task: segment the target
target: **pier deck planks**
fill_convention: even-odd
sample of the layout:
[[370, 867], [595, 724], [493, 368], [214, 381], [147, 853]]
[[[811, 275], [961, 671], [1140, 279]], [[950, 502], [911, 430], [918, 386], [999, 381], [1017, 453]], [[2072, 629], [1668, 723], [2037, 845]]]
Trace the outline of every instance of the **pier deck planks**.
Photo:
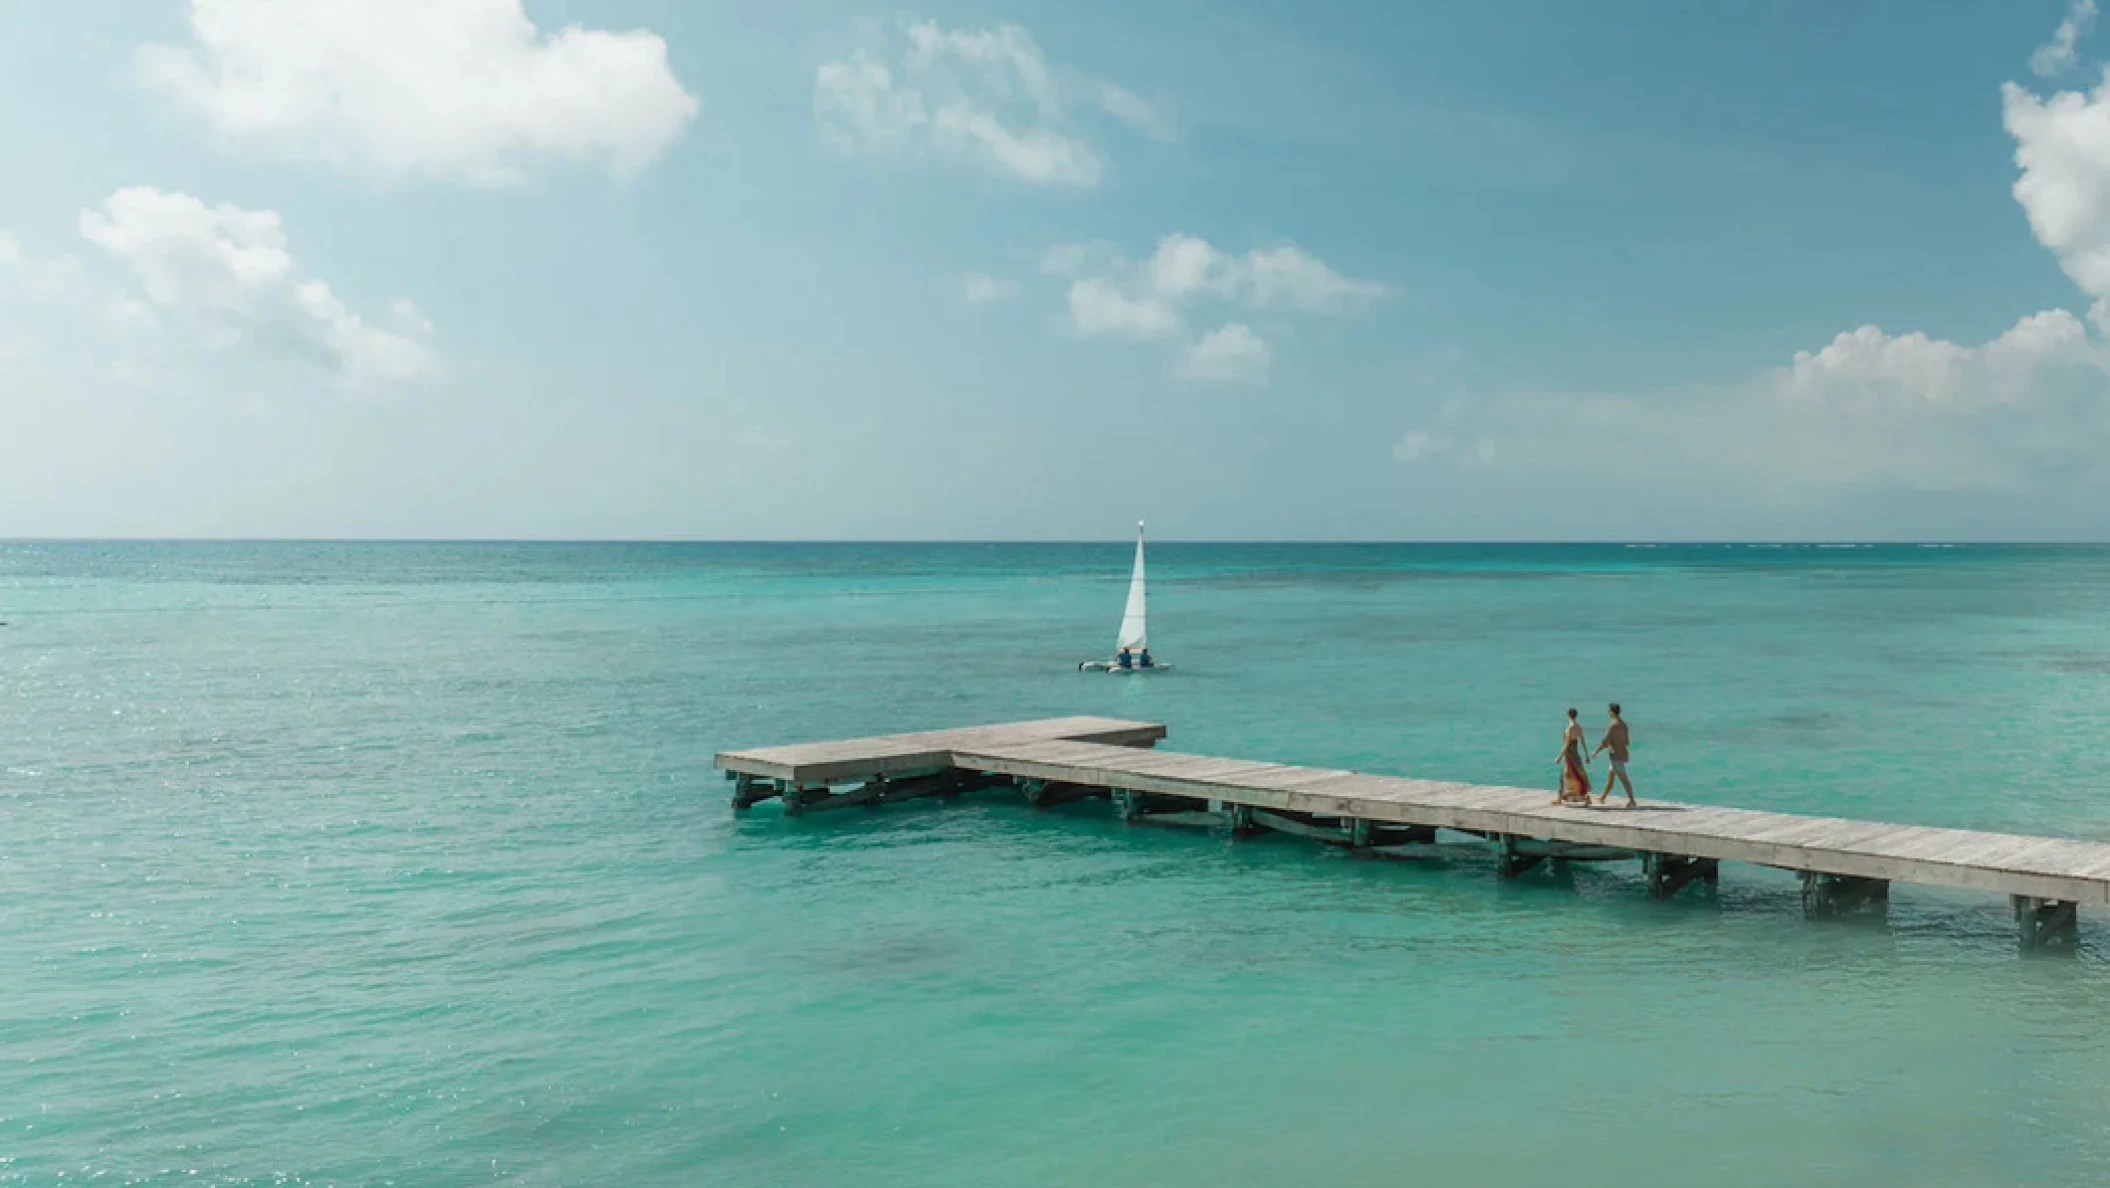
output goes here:
[[1701, 858], [1722, 859], [1832, 875], [1974, 889], [2074, 903], [2110, 904], [2110, 844], [1644, 800], [1641, 808], [1556, 806], [1548, 789], [1472, 785], [1146, 749], [1166, 734], [1163, 725], [1093, 717], [1077, 717], [728, 752], [716, 764], [729, 772], [812, 786], [952, 768], [1017, 778], [1181, 797], [1258, 808]]
[[958, 766], [989, 772], [1216, 800], [1231, 804], [1513, 835], [1528, 838], [1720, 859], [1863, 878], [1977, 889], [2075, 902], [2110, 903], [2110, 844], [1841, 819], [1645, 800], [1640, 809], [1556, 807], [1549, 790], [1467, 785], [1363, 774], [1348, 776], [1322, 769], [1280, 768], [1254, 780], [1219, 778], [1220, 760], [1155, 751], [1145, 764], [1124, 748], [1067, 743], [1030, 743], [962, 749], [954, 754]]
[[1148, 746], [1166, 735], [1164, 725], [1101, 717], [1079, 716], [995, 725], [760, 748], [718, 754], [717, 766], [723, 770], [808, 785], [819, 785], [948, 768], [955, 750], [1054, 740], [1071, 739], [1123, 747]]

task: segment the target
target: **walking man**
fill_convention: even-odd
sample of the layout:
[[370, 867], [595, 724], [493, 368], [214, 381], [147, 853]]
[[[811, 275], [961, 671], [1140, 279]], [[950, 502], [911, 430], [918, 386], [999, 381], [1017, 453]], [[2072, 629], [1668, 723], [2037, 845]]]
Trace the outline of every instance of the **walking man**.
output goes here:
[[1609, 768], [1598, 803], [1603, 805], [1611, 794], [1615, 782], [1623, 786], [1627, 797], [1627, 807], [1635, 807], [1637, 803], [1627, 769], [1630, 741], [1629, 727], [1621, 715], [1621, 706], [1615, 702], [1608, 705], [1610, 722], [1600, 742], [1592, 753], [1592, 758], [1601, 753], [1609, 752]]

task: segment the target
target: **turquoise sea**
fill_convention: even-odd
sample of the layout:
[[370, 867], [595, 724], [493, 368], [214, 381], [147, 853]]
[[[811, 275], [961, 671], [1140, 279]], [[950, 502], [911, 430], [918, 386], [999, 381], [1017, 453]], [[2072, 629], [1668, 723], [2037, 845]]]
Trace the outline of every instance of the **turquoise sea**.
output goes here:
[[1166, 721], [1176, 748], [1550, 789], [1562, 709], [1627, 704], [1641, 795], [2110, 839], [2110, 549], [1154, 545], [1152, 649], [1178, 670], [1141, 680], [1079, 674], [1074, 663], [1109, 651], [1125, 588], [1128, 545], [0, 544], [0, 1184], [1243, 1185], [2101, 1185], [2110, 1173], [2110, 912], [2086, 915], [2079, 959], [2020, 959], [2002, 899], [1900, 887], [1886, 923], [1804, 922], [1789, 875], [1730, 866], [1718, 891], [1651, 903], [1631, 865], [1497, 879], [1490, 861], [1364, 861], [1298, 841], [1123, 826], [1092, 803], [1037, 814], [998, 796], [786, 819], [770, 804], [736, 819], [710, 758], [720, 748], [1084, 712]]

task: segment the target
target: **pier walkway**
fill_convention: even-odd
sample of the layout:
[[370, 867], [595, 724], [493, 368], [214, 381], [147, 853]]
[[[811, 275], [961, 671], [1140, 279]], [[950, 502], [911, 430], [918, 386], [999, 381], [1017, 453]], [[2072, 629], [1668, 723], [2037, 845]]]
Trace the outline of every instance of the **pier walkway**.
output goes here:
[[791, 814], [999, 787], [1019, 790], [1035, 806], [1095, 797], [1109, 799], [1129, 821], [1218, 827], [1240, 834], [1278, 830], [1376, 855], [1414, 858], [1456, 851], [1438, 842], [1438, 830], [1462, 834], [1492, 848], [1500, 874], [1513, 878], [1546, 861], [1640, 861], [1651, 896], [1668, 897], [1692, 882], [1713, 883], [1723, 859], [1799, 872], [1804, 910], [1814, 919], [1883, 909], [1892, 881], [1974, 889], [2010, 896], [2024, 951], [2075, 946], [2077, 904], [2110, 904], [2110, 844], [1652, 801], [1637, 809], [1554, 806], [1549, 790], [1462, 784], [1152, 750], [1167, 731], [1159, 724], [1081, 717], [721, 753], [715, 762], [735, 783], [736, 810], [776, 797]]

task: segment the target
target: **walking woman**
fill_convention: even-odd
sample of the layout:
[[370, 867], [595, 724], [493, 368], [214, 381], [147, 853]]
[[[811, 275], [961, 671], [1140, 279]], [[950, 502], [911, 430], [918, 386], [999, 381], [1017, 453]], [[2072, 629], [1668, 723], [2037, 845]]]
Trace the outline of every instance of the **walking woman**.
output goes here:
[[1563, 734], [1562, 749], [1556, 763], [1562, 770], [1560, 789], [1555, 804], [1569, 804], [1584, 805], [1590, 803], [1591, 788], [1584, 748], [1586, 744], [1583, 731], [1579, 724], [1577, 710], [1571, 707], [1567, 712], [1567, 723]]

